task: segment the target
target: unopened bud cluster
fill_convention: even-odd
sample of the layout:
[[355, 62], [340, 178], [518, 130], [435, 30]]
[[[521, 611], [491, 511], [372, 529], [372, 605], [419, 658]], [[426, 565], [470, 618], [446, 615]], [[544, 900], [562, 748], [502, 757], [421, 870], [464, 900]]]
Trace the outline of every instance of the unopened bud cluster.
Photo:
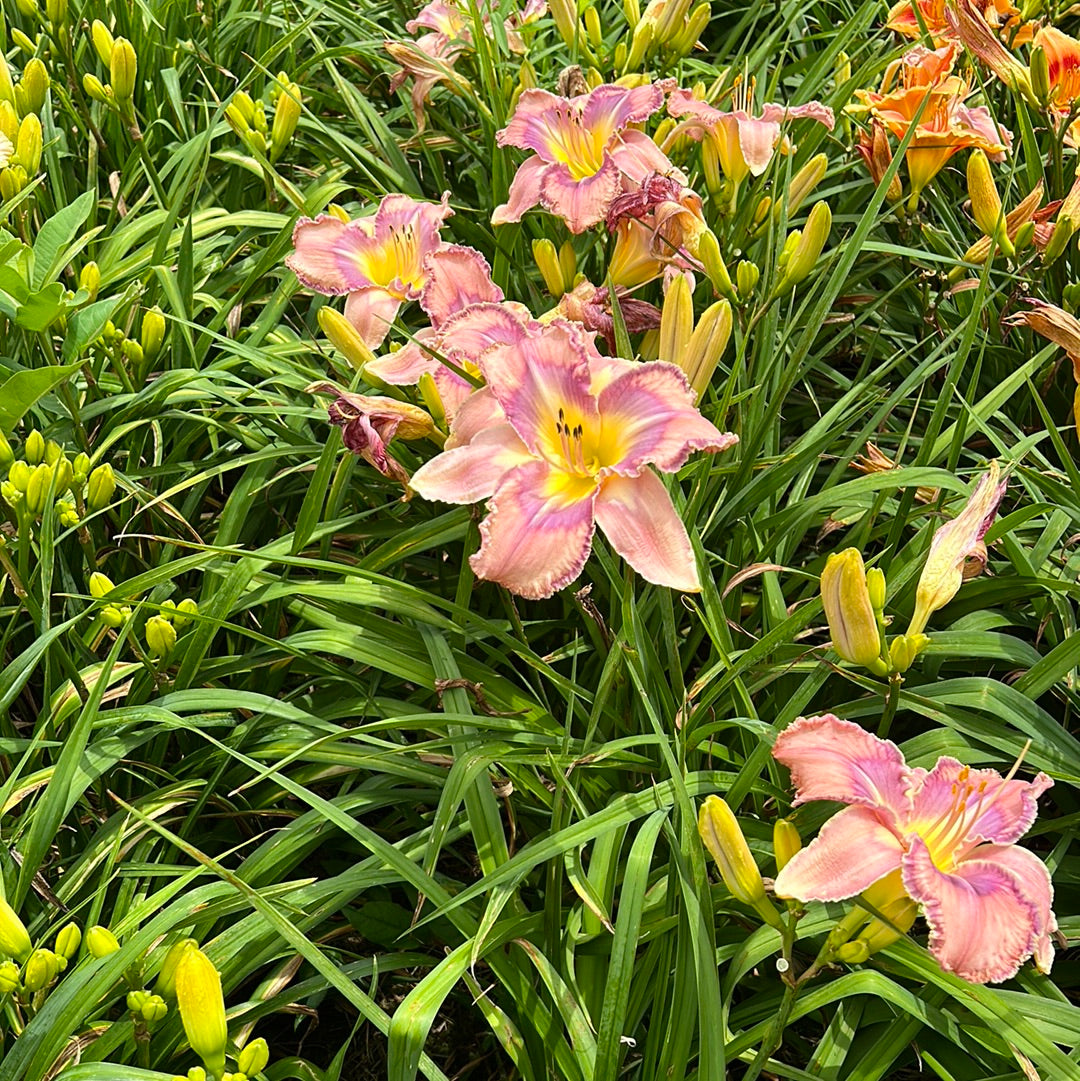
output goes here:
[[134, 94], [137, 87], [138, 63], [137, 54], [131, 42], [123, 37], [115, 37], [103, 21], [96, 19], [91, 26], [91, 37], [94, 49], [101, 63], [108, 73], [108, 81], [104, 83], [98, 76], [87, 72], [83, 77], [83, 89], [88, 97], [105, 105], [129, 121], [134, 119]]
[[[279, 72], [271, 89], [269, 110], [261, 99], [255, 99], [245, 91], [236, 92], [225, 111], [227, 122], [252, 151], [274, 163], [280, 158], [291, 142], [301, 116], [303, 99], [300, 88], [285, 72]], [[268, 120], [268, 110], [272, 112], [272, 120]]]
[[626, 12], [633, 24], [629, 47], [624, 42], [616, 46], [614, 60], [616, 68], [625, 73], [638, 71], [655, 56], [664, 68], [689, 55], [710, 21], [711, 12], [708, 0], [695, 3], [691, 0], [650, 0], [642, 13], [637, 17], [636, 4], [626, 4]]
[[[167, 337], [168, 323], [161, 309], [156, 306], [143, 311], [138, 336], [127, 334], [109, 320], [94, 346], [107, 356], [115, 367], [122, 369], [135, 386], [143, 385], [154, 369], [155, 363], [161, 354]], [[94, 263], [84, 269], [85, 282], [80, 277], [80, 285], [89, 291], [93, 299], [100, 283], [100, 273]]]
[[[198, 603], [192, 598], [185, 598], [177, 603], [169, 599], [162, 602], [159, 611], [147, 619], [144, 629], [144, 639], [146, 651], [150, 656], [164, 661], [168, 660], [175, 648], [179, 634], [198, 614]], [[132, 616], [131, 597], [126, 597], [107, 575], [95, 571], [88, 580], [88, 593], [100, 606], [99, 617], [106, 627], [118, 628]]]
[[10, 200], [25, 188], [28, 182], [40, 172], [43, 145], [43, 129], [39, 115], [45, 103], [50, 84], [49, 74], [44, 62], [34, 55], [26, 64], [19, 79], [15, 81], [5, 58], [0, 53], [0, 202]]

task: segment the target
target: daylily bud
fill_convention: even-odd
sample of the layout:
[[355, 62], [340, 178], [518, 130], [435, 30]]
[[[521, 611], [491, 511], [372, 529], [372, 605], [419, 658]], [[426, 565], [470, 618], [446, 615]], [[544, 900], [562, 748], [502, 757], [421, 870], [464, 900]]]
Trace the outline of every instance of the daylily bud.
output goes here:
[[14, 460], [14, 453], [5, 435], [0, 430], [0, 469], [6, 469], [11, 465]]
[[73, 471], [72, 466], [66, 457], [62, 457], [53, 464], [52, 470], [56, 478], [54, 488], [54, 493], [58, 496], [62, 495], [70, 489], [73, 476]]
[[115, 38], [110, 55], [109, 67], [110, 71], [110, 82], [116, 99], [121, 103], [128, 103], [133, 96], [136, 84], [137, 72], [137, 57], [134, 47], [125, 37]]
[[18, 114], [13, 103], [0, 99], [0, 133], [13, 144], [10, 153], [14, 153], [14, 144], [18, 137], [19, 121]]
[[175, 980], [176, 996], [183, 1026], [192, 1050], [203, 1060], [208, 1072], [218, 1077], [225, 1071], [225, 1051], [228, 1037], [225, 1011], [220, 976], [210, 959], [198, 947], [191, 947], [182, 954], [176, 965]]
[[23, 984], [28, 992], [34, 993], [46, 987], [57, 974], [55, 964], [51, 962], [51, 953], [46, 950], [38, 949], [33, 952], [24, 966], [22, 976]]
[[804, 280], [812, 271], [820, 255], [831, 229], [831, 211], [827, 203], [819, 201], [811, 210], [799, 240], [790, 254], [778, 292], [782, 292]]
[[[1054, 225], [1050, 240], [1042, 254], [1042, 261], [1044, 265], [1049, 265], [1056, 261], [1067, 249], [1076, 229], [1073, 219], [1065, 214], [1059, 214], [1058, 219]], [[1034, 223], [1028, 222], [1034, 229]]]
[[111, 102], [110, 92], [101, 82], [96, 76], [90, 73], [86, 73], [83, 77], [83, 87], [86, 94], [93, 100], [106, 104]]
[[698, 256], [712, 285], [721, 296], [725, 297], [734, 304], [738, 302], [738, 297], [720, 251], [718, 240], [710, 230], [705, 230], [699, 238]]
[[58, 516], [59, 521], [62, 526], [70, 529], [78, 526], [81, 520], [75, 507], [71, 502], [62, 500], [55, 503], [54, 508]]
[[861, 898], [882, 917], [873, 916], [855, 940], [846, 943], [837, 950], [837, 958], [848, 963], [861, 963], [873, 953], [888, 946], [902, 937], [914, 923], [919, 906], [905, 893], [901, 873], [898, 869], [874, 883], [861, 894]]
[[683, 274], [678, 274], [670, 283], [663, 303], [660, 328], [659, 359], [681, 365], [693, 331], [693, 303], [690, 285]]
[[68, 4], [67, 0], [46, 0], [46, 13], [50, 22], [55, 27], [61, 26], [67, 21], [68, 8]]
[[96, 959], [101, 959], [119, 950], [120, 945], [114, 934], [106, 927], [99, 925], [94, 925], [87, 930], [84, 941], [87, 951]]
[[47, 464], [55, 466], [56, 464], [64, 454], [63, 449], [60, 444], [51, 439], [46, 441], [43, 459]]
[[288, 82], [279, 95], [276, 103], [270, 143], [270, 162], [276, 162], [292, 139], [302, 112], [302, 99], [300, 89], [296, 83]]
[[[21, 50], [31, 57], [36, 54], [40, 35], [36, 35], [33, 39], [22, 31], [16, 28], [11, 28], [11, 39]], [[36, 4], [23, 0], [23, 3], [32, 11], [36, 12]], [[20, 0], [16, 0], [17, 5]]]
[[91, 462], [89, 456], [84, 452], [80, 452], [72, 462], [72, 482], [74, 486], [81, 487], [85, 482], [91, 467]]
[[39, 430], [33, 429], [26, 438], [23, 449], [24, 460], [31, 465], [35, 466], [43, 461], [45, 452], [45, 439]]
[[702, 170], [707, 191], [714, 198], [719, 198], [724, 185], [724, 181], [719, 154], [715, 140], [710, 134], [702, 139], [700, 151]]
[[681, 57], [688, 55], [693, 50], [701, 35], [708, 26], [711, 16], [711, 10], [709, 2], [703, 2], [694, 7], [687, 18], [685, 26], [672, 43], [672, 50], [676, 56]]
[[80, 928], [75, 923], [68, 923], [58, 933], [55, 940], [55, 949], [59, 955], [67, 959], [72, 958], [78, 951], [82, 937]]
[[563, 277], [557, 250], [553, 242], [547, 238], [540, 238], [532, 240], [532, 249], [533, 257], [549, 292], [556, 299], [560, 298], [566, 291], [566, 287]]
[[143, 317], [141, 325], [140, 342], [144, 357], [151, 362], [157, 357], [163, 341], [166, 329], [166, 322], [161, 309], [156, 306], [146, 311]]
[[589, 7], [584, 14], [584, 21], [588, 37], [590, 42], [595, 49], [600, 49], [603, 45], [603, 31], [600, 22], [598, 13], [595, 7]]
[[13, 462], [10, 467], [8, 475], [8, 480], [17, 491], [25, 494], [32, 472], [30, 465], [24, 460], [19, 459]]
[[703, 312], [694, 330], [684, 355], [677, 362], [683, 369], [698, 399], [705, 393], [730, 338], [733, 322], [731, 304], [725, 299], [720, 299]]
[[698, 824], [699, 832], [706, 847], [716, 862], [726, 886], [736, 900], [753, 907], [766, 922], [775, 927], [782, 925], [779, 913], [766, 896], [763, 880], [736, 819], [728, 804], [718, 796], [709, 796], [700, 808]]
[[87, 291], [92, 302], [96, 298], [100, 287], [101, 279], [100, 270], [96, 262], [91, 261], [82, 268], [79, 278], [79, 288]]
[[39, 57], [35, 57], [28, 62], [23, 71], [19, 84], [25, 94], [26, 106], [26, 111], [37, 114], [44, 105], [50, 82], [48, 71], [43, 61]]
[[86, 502], [89, 509], [93, 511], [103, 510], [111, 501], [116, 488], [115, 474], [110, 464], [104, 463], [93, 470], [88, 477], [88, 482]]
[[318, 322], [329, 341], [341, 352], [352, 367], [358, 371], [362, 370], [364, 366], [375, 360], [375, 355], [367, 345], [351, 322], [329, 305], [325, 305], [318, 311]]
[[155, 994], [150, 994], [147, 998], [140, 1011], [142, 1019], [149, 1024], [153, 1024], [163, 1019], [168, 1014], [168, 1007], [164, 1000], [159, 996]]
[[884, 674], [878, 624], [867, 586], [867, 577], [861, 553], [853, 547], [829, 556], [821, 576], [821, 594], [834, 649], [843, 659], [870, 669], [879, 675]]
[[177, 634], [173, 625], [159, 615], [154, 615], [148, 619], [145, 628], [145, 638], [148, 651], [152, 656], [166, 660], [176, 646]]
[[1014, 250], [1005, 228], [1001, 202], [986, 154], [980, 149], [974, 149], [969, 157], [967, 168], [968, 192], [975, 221], [984, 234], [995, 239], [1005, 255], [1012, 255]]
[[773, 840], [774, 854], [778, 872], [802, 849], [801, 839], [798, 830], [789, 819], [778, 819], [774, 825]]
[[237, 1059], [237, 1064], [240, 1072], [249, 1077], [262, 1072], [266, 1067], [269, 1061], [269, 1052], [266, 1040], [260, 1037], [249, 1042], [240, 1052]]
[[867, 590], [871, 606], [875, 613], [880, 613], [884, 608], [886, 601], [886, 581], [883, 571], [875, 566], [866, 572]]
[[91, 27], [91, 36], [94, 47], [102, 64], [108, 68], [110, 64], [114, 42], [113, 36], [105, 24], [100, 20], [95, 19]]
[[638, 69], [649, 54], [653, 46], [655, 33], [653, 25], [642, 20], [634, 28], [629, 52], [627, 56], [623, 71], [628, 72]]
[[15, 0], [15, 5], [18, 11], [23, 15], [29, 18], [35, 18], [38, 14], [38, 9], [36, 0]]
[[1050, 83], [1048, 58], [1044, 49], [1041, 45], [1035, 45], [1031, 51], [1029, 63], [1030, 78], [1033, 92], [1039, 103], [1045, 107], [1050, 103], [1052, 88]]
[[0, 483], [0, 496], [9, 507], [15, 509], [22, 504], [24, 497], [23, 493], [12, 484], [8, 479]]
[[103, 623], [108, 627], [115, 629], [120, 627], [125, 621], [126, 617], [125, 613], [130, 611], [128, 607], [120, 608], [113, 605], [107, 605], [101, 610], [100, 615]]
[[572, 242], [568, 239], [560, 246], [558, 254], [560, 268], [565, 290], [569, 290], [574, 285], [577, 274], [577, 257]]
[[230, 104], [234, 106], [243, 120], [245, 128], [250, 128], [254, 120], [255, 110], [254, 102], [250, 95], [245, 91], [241, 90], [234, 94]]
[[24, 925], [16, 912], [6, 900], [0, 898], [0, 954], [22, 961], [31, 953], [32, 945], [29, 935]]
[[191, 621], [190, 617], [198, 614], [198, 604], [193, 598], [185, 598], [178, 603], [172, 620], [174, 627], [179, 631]]
[[91, 596], [95, 599], [101, 599], [115, 588], [114, 582], [104, 574], [100, 572], [93, 572], [88, 581], [88, 590]]
[[641, 13], [639, 0], [622, 0], [624, 14], [631, 30], [635, 28], [641, 17]]
[[129, 1011], [135, 1014], [140, 1014], [145, 1001], [150, 998], [150, 992], [141, 989], [128, 992], [126, 999], [126, 1005]]
[[890, 665], [893, 671], [900, 673], [906, 672], [920, 653], [926, 648], [930, 640], [928, 636], [921, 633], [898, 636], [891, 641], [889, 649]]
[[20, 980], [20, 971], [18, 965], [9, 959], [0, 963], [0, 994], [7, 994], [12, 992], [18, 987]]
[[166, 955], [154, 986], [155, 992], [166, 999], [175, 998], [175, 976], [177, 964], [182, 956], [190, 949], [197, 948], [198, 944], [194, 938], [183, 938], [172, 945]]
[[15, 101], [14, 84], [11, 77], [10, 69], [4, 56], [0, 52], [0, 100], [8, 103], [14, 106]]
[[431, 372], [424, 372], [417, 382], [417, 387], [425, 407], [430, 415], [434, 427], [442, 431], [446, 431], [446, 409], [440, 392]]
[[52, 470], [46, 463], [42, 462], [32, 471], [25, 494], [25, 504], [29, 512], [33, 515], [38, 515], [45, 509], [50, 484], [52, 479]]
[[340, 221], [347, 224], [352, 220], [348, 211], [338, 204], [330, 204], [326, 209], [326, 213], [331, 216], [336, 218]]
[[[824, 177], [827, 169], [828, 160], [825, 154], [819, 153], [812, 158], [793, 176], [787, 192], [787, 214], [789, 218], [795, 214], [807, 197], [818, 185]], [[778, 202], [773, 214], [778, 216], [780, 207]]]
[[741, 260], [736, 268], [736, 281], [738, 288], [738, 293], [741, 300], [745, 301], [751, 296], [760, 278], [760, 270], [754, 262], [747, 260]]

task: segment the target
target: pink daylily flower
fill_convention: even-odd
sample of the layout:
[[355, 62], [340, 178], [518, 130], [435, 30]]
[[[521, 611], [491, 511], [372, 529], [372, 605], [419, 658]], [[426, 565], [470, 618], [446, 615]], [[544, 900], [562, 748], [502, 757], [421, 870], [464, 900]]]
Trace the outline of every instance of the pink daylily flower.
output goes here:
[[834, 114], [830, 108], [816, 101], [793, 107], [776, 104], [765, 104], [758, 116], [750, 115], [748, 101], [737, 101], [734, 110], [724, 111], [697, 99], [688, 91], [680, 89], [671, 94], [668, 101], [668, 115], [683, 119], [682, 130], [692, 138], [699, 140], [706, 137], [713, 138], [724, 174], [737, 186], [748, 175], [759, 176], [765, 171], [780, 140], [782, 123], [791, 118], [808, 118], [822, 124], [830, 131], [834, 128]]
[[565, 322], [532, 327], [519, 343], [492, 346], [480, 356], [480, 367], [488, 383], [463, 406], [445, 450], [416, 472], [411, 485], [422, 497], [462, 504], [488, 499], [488, 513], [480, 525], [482, 545], [469, 562], [479, 577], [497, 582], [531, 600], [548, 597], [574, 580], [584, 568], [597, 525], [615, 549], [647, 581], [691, 592], [701, 588], [690, 539], [661, 480], [650, 466], [662, 472], [678, 471], [693, 450], [720, 451], [737, 442], [736, 435], [722, 432], [699, 414], [684, 374], [673, 365], [661, 362], [636, 363], [598, 355], [581, 329]]
[[490, 267], [479, 252], [467, 246], [448, 245], [431, 253], [425, 261], [425, 283], [419, 297], [420, 305], [431, 320], [431, 327], [420, 330], [412, 341], [399, 350], [369, 362], [366, 370], [386, 383], [394, 385], [414, 385], [425, 374], [431, 374], [439, 391], [447, 417], [451, 421], [460, 407], [476, 388], [474, 384], [440, 361], [439, 355], [471, 375], [479, 376], [478, 358], [485, 349], [494, 344], [515, 342], [522, 337], [531, 318], [529, 311], [520, 303], [504, 301], [502, 291], [491, 279]]
[[791, 770], [796, 805], [813, 800], [835, 800], [850, 805], [827, 821], [816, 839], [783, 867], [775, 882], [776, 895], [806, 901], [838, 901], [854, 896], [899, 869], [905, 892], [921, 906], [930, 929], [929, 949], [944, 969], [974, 983], [997, 982], [1011, 978], [1032, 954], [1039, 970], [1049, 972], [1054, 957], [1051, 935], [1056, 929], [1049, 872], [1041, 859], [1014, 844], [1028, 831], [1037, 814], [1036, 800], [1054, 782], [1042, 772], [1031, 783], [1002, 776], [993, 769], [972, 769], [949, 757], [941, 757], [931, 771], [907, 766], [899, 747], [831, 714], [799, 719], [778, 736], [772, 754]]
[[495, 225], [519, 221], [525, 212], [538, 204], [562, 218], [573, 233], [580, 233], [605, 219], [612, 202], [628, 185], [638, 184], [651, 173], [679, 173], [648, 135], [629, 126], [643, 122], [660, 109], [674, 83], [671, 79], [633, 88], [604, 83], [586, 94], [565, 98], [537, 88], [527, 89], [521, 96], [508, 125], [497, 133], [497, 144], [531, 150], [534, 154], [521, 165], [511, 184], [507, 203], [496, 208], [491, 221]]
[[327, 213], [315, 219], [300, 218], [293, 232], [294, 251], [285, 261], [305, 286], [326, 295], [347, 295], [345, 314], [371, 349], [379, 347], [404, 301], [418, 299], [426, 279], [425, 260], [429, 254], [443, 246], [439, 233], [446, 218], [452, 215], [447, 191], [438, 204], [415, 201], [406, 195], [385, 195], [374, 215], [347, 222]]

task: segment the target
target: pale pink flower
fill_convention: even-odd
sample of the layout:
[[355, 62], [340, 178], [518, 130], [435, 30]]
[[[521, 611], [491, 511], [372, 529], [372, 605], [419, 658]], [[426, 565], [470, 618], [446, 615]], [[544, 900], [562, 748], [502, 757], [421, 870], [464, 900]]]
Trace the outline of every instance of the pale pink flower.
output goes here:
[[380, 346], [404, 301], [418, 299], [426, 279], [425, 260], [429, 254], [443, 246], [439, 233], [445, 219], [453, 214], [446, 192], [439, 204], [419, 202], [407, 196], [395, 194], [383, 197], [375, 214], [345, 223], [333, 215], [299, 219], [293, 233], [294, 252], [285, 260], [303, 284], [317, 292], [329, 295], [348, 294], [344, 312], [370, 349]]
[[495, 225], [519, 221], [524, 213], [538, 204], [562, 218], [572, 232], [579, 233], [604, 220], [613, 200], [628, 187], [641, 183], [650, 173], [678, 173], [649, 136], [629, 126], [647, 119], [662, 107], [665, 95], [675, 84], [671, 79], [629, 89], [615, 84], [602, 84], [586, 94], [565, 98], [534, 87], [523, 92], [508, 125], [497, 133], [497, 144], [534, 151], [519, 168], [510, 186], [507, 203], [497, 207], [491, 219]]
[[765, 171], [781, 138], [781, 125], [789, 118], [808, 118], [822, 124], [830, 131], [834, 126], [834, 115], [830, 108], [816, 101], [793, 107], [776, 104], [765, 104], [757, 116], [751, 116], [749, 103], [744, 100], [737, 101], [735, 109], [724, 111], [697, 99], [688, 91], [680, 89], [671, 94], [668, 101], [668, 113], [673, 117], [682, 118], [681, 128], [691, 137], [699, 140], [708, 137], [714, 141], [722, 170], [736, 186], [748, 175], [759, 176]]
[[446, 449], [414, 474], [413, 488], [426, 498], [462, 504], [488, 499], [488, 513], [480, 525], [482, 545], [470, 562], [477, 576], [497, 582], [523, 597], [544, 599], [579, 576], [589, 555], [594, 528], [599, 525], [614, 549], [647, 581], [691, 592], [701, 588], [689, 536], [664, 486], [650, 465], [662, 472], [678, 471], [693, 450], [721, 451], [737, 441], [735, 434], [723, 433], [699, 414], [684, 374], [673, 365], [661, 362], [637, 363], [601, 356], [589, 347], [587, 335], [573, 325], [559, 322], [531, 328], [519, 343], [492, 346], [479, 357], [487, 385], [462, 406]]
[[1054, 783], [1042, 772], [1030, 783], [987, 769], [972, 769], [949, 757], [941, 757], [931, 771], [907, 766], [899, 747], [831, 714], [798, 720], [778, 736], [772, 754], [791, 770], [797, 804], [815, 800], [836, 801], [850, 805], [829, 819], [813, 842], [790, 860], [778, 874], [774, 890], [779, 897], [830, 902], [855, 896], [899, 868], [905, 892], [920, 905], [930, 929], [929, 949], [944, 969], [974, 983], [1005, 981], [1033, 954], [1038, 968], [1048, 973], [1054, 959], [1051, 935], [1056, 929], [1049, 872], [1041, 859], [1014, 844], [1035, 822], [1037, 798]]

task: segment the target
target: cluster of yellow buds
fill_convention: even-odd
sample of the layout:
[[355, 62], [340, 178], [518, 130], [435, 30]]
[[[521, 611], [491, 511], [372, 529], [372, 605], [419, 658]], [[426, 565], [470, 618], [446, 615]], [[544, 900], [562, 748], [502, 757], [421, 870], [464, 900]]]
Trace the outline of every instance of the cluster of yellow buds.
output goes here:
[[[110, 320], [106, 324], [96, 344], [115, 364], [122, 366], [135, 386], [143, 385], [150, 373], [154, 362], [160, 354], [165, 340], [167, 324], [164, 314], [156, 305], [143, 313], [138, 338], [130, 337]], [[100, 284], [100, 274], [95, 263], [90, 263], [80, 277], [80, 288], [86, 288], [93, 298]]]
[[806, 279], [814, 268], [828, 238], [832, 221], [831, 210], [826, 202], [820, 200], [812, 207], [803, 230], [793, 230], [788, 236], [781, 252], [778, 263], [779, 279], [774, 291], [776, 296], [781, 296]]
[[27, 435], [22, 448], [22, 458], [16, 458], [8, 439], [0, 432], [0, 469], [7, 469], [7, 479], [0, 483], [0, 496], [15, 513], [19, 522], [39, 520], [51, 500], [60, 522], [66, 528], [75, 528], [86, 511], [97, 512], [110, 504], [117, 484], [112, 468], [107, 462], [92, 469], [88, 455], [82, 452], [72, 455], [54, 440], [46, 440], [38, 429], [34, 429]]
[[48, 72], [43, 61], [37, 57], [30, 59], [24, 68], [18, 83], [14, 82], [5, 58], [0, 54], [0, 200], [6, 201], [18, 194], [39, 171], [43, 145], [43, 132], [39, 114], [45, 102], [50, 83]]
[[770, 217], [773, 223], [779, 224], [783, 212], [790, 219], [795, 216], [805, 201], [814, 191], [826, 175], [828, 160], [825, 154], [819, 153], [813, 157], [795, 173], [788, 185], [785, 198], [774, 200], [769, 196], [763, 196], [754, 212], [754, 237], [762, 236], [769, 225]]
[[224, 112], [228, 123], [252, 151], [274, 163], [281, 157], [291, 141], [302, 113], [302, 94], [299, 86], [284, 72], [279, 72], [270, 93], [270, 101], [273, 112], [272, 124], [268, 124], [266, 107], [261, 99], [254, 99], [245, 91], [237, 91]]
[[[158, 613], [148, 618], [144, 630], [144, 636], [147, 653], [151, 656], [166, 661], [175, 648], [179, 632], [198, 615], [198, 604], [193, 598], [184, 598], [177, 603], [169, 599], [162, 602]], [[94, 600], [103, 603], [98, 614], [105, 625], [115, 629], [124, 624], [132, 615], [131, 598], [117, 595], [117, 587], [109, 577], [100, 572], [94, 572], [88, 580], [88, 591]]]
[[78, 950], [81, 935], [75, 924], [66, 925], [56, 936], [54, 949], [34, 948], [26, 928], [19, 916], [6, 900], [0, 899], [0, 952], [5, 958], [0, 964], [0, 995], [18, 992], [34, 996], [53, 983], [66, 968], [69, 960]]
[[657, 352], [658, 359], [669, 361], [682, 369], [699, 399], [703, 395], [723, 354], [732, 333], [733, 321], [732, 308], [728, 299], [719, 299], [703, 312], [695, 324], [691, 289], [685, 275], [679, 274], [673, 278], [668, 288], [662, 309]]
[[834, 649], [842, 659], [868, 669], [873, 675], [882, 676], [905, 672], [929, 643], [929, 638], [916, 628], [886, 643], [884, 610], [887, 590], [885, 576], [879, 568], [866, 569], [860, 552], [854, 547], [829, 555], [821, 579], [821, 594]]
[[549, 238], [540, 238], [532, 241], [532, 253], [548, 290], [553, 298], [558, 299], [574, 288], [577, 278], [577, 264], [576, 255], [571, 241], [567, 240], [557, 249]]
[[83, 88], [88, 97], [105, 105], [130, 122], [134, 119], [134, 94], [137, 83], [138, 62], [136, 52], [131, 42], [123, 37], [115, 37], [103, 21], [96, 19], [91, 26], [91, 36], [94, 49], [109, 74], [109, 81], [104, 85], [98, 77], [90, 73], [83, 75]]
[[144, 990], [136, 990], [128, 993], [126, 997], [126, 1004], [136, 1022], [140, 1021], [148, 1025], [152, 1025], [163, 1019], [168, 1011], [168, 1006], [160, 995]]
[[614, 58], [616, 67], [625, 73], [639, 70], [653, 56], [661, 56], [661, 66], [666, 67], [688, 55], [698, 43], [698, 38], [707, 26], [711, 15], [709, 0], [703, 0], [695, 4], [690, 0], [649, 0], [644, 12], [639, 15], [637, 0], [625, 0], [624, 9], [632, 30], [629, 48], [623, 43], [616, 47]]
[[[899, 868], [898, 869], [873, 884], [860, 895], [860, 903], [830, 931], [830, 945], [834, 947], [834, 956], [839, 961], [855, 964], [866, 962], [869, 956], [899, 940], [912, 927], [918, 913], [918, 905], [906, 893]], [[857, 936], [850, 937], [861, 926]]]

